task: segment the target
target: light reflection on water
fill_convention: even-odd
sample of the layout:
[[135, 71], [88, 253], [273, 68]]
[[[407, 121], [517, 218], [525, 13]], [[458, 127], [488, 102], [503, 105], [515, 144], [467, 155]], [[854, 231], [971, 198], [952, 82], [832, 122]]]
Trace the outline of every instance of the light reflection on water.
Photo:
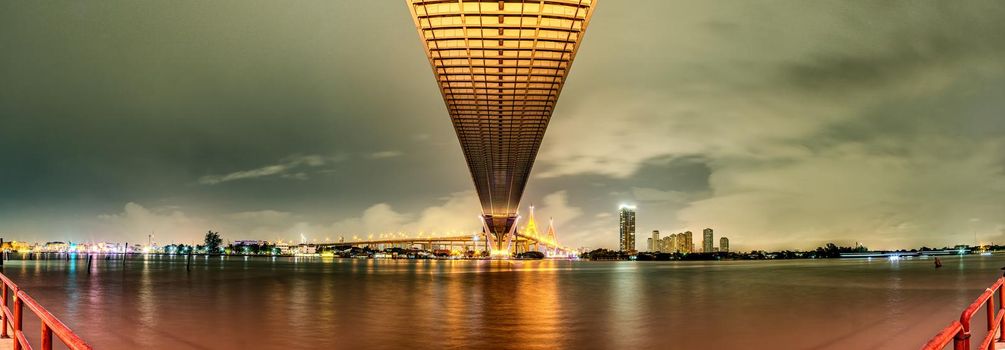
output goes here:
[[128, 261], [96, 259], [89, 274], [85, 259], [67, 260], [8, 261], [4, 272], [96, 347], [102, 349], [163, 348], [237, 349], [324, 348], [490, 348], [499, 349], [608, 348], [744, 348], [915, 349], [951, 320], [999, 275], [1005, 257], [944, 258], [945, 268], [936, 270], [928, 259], [860, 260], [690, 262], [448, 261], [339, 260], [314, 258], [196, 258], [189, 273], [183, 257], [135, 257]]

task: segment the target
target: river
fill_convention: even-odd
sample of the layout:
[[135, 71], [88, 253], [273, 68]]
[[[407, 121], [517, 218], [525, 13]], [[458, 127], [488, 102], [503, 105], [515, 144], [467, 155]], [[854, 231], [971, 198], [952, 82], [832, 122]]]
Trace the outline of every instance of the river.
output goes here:
[[[944, 268], [935, 269], [931, 259], [845, 259], [766, 261], [663, 262], [373, 260], [309, 258], [198, 257], [188, 272], [182, 256], [135, 256], [126, 261], [97, 259], [88, 274], [84, 260], [7, 260], [3, 272], [97, 349], [272, 349], [295, 348], [374, 349], [410, 348], [429, 349], [565, 349], [916, 349], [950, 321], [1001, 273], [1005, 256], [943, 257]], [[37, 338], [37, 321], [25, 320], [29, 335]], [[974, 324], [984, 323], [981, 313]]]

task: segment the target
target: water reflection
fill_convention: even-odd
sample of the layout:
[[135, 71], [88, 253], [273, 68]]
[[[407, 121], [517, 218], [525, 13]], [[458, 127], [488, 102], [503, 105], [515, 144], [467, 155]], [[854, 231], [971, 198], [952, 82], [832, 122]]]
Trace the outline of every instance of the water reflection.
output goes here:
[[613, 296], [610, 306], [612, 313], [612, 320], [608, 333], [608, 339], [613, 348], [624, 349], [631, 348], [635, 340], [640, 336], [639, 332], [646, 329], [639, 319], [646, 313], [639, 307], [646, 305], [647, 301], [639, 293], [641, 288], [638, 270], [638, 264], [630, 262], [620, 262], [616, 268], [617, 273], [610, 279], [610, 288]]
[[[138, 320], [141, 326], [136, 327], [137, 341], [142, 342], [144, 346], [154, 346], [150, 341], [156, 338], [149, 330], [158, 328], [157, 302], [154, 293], [153, 276], [151, 275], [149, 257], [143, 257], [137, 289], [136, 293], [138, 301], [136, 308], [137, 312]], [[123, 283], [124, 286], [128, 284]]]

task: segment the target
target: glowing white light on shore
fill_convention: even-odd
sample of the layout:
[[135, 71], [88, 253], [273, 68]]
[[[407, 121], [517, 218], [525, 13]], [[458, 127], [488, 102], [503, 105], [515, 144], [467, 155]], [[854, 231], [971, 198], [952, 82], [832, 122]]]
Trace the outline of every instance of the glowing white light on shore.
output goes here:
[[492, 249], [490, 253], [490, 256], [496, 258], [500, 258], [504, 257], [507, 258], [511, 256], [510, 251], [507, 249]]

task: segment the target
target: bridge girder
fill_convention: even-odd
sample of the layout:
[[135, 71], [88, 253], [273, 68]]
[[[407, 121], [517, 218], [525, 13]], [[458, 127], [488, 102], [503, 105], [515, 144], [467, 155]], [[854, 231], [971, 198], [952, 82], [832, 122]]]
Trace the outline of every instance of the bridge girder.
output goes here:
[[591, 0], [406, 0], [429, 62], [454, 126], [479, 197], [486, 231], [495, 236], [496, 248], [501, 249], [506, 235], [510, 234], [516, 219], [519, 204], [546, 129], [597, 2]]

